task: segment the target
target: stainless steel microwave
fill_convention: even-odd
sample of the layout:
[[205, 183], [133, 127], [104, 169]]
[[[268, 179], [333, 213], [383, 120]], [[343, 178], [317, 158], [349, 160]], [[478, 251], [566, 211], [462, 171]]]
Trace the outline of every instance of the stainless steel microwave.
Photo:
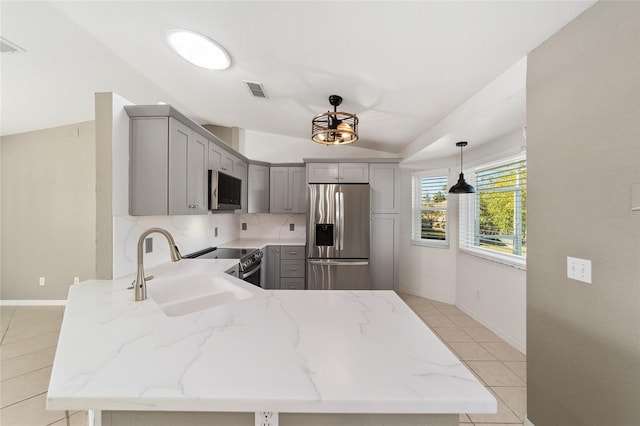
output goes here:
[[236, 177], [214, 170], [209, 170], [208, 173], [208, 202], [209, 210], [213, 211], [228, 210], [234, 210], [241, 209], [241, 203], [242, 181]]

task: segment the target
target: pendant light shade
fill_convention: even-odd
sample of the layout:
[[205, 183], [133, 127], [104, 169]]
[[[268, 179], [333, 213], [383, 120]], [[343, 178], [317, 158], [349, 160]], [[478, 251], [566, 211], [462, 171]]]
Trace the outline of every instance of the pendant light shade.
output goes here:
[[463, 161], [462, 150], [468, 143], [464, 141], [456, 143], [456, 146], [459, 146], [461, 150], [461, 164], [459, 177], [458, 182], [449, 189], [449, 193], [455, 194], [459, 194], [474, 193], [476, 192], [474, 187], [466, 182], [464, 178], [463, 169]]
[[354, 114], [337, 111], [337, 107], [342, 103], [342, 97], [335, 95], [330, 95], [329, 100], [330, 104], [334, 107], [334, 111], [319, 114], [312, 119], [312, 141], [327, 145], [341, 145], [354, 143], [359, 139], [357, 126], [358, 128], [359, 118]]

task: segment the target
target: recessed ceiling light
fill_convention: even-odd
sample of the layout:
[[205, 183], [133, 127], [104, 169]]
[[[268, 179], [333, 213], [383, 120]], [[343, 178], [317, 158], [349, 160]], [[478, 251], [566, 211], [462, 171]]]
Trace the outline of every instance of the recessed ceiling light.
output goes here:
[[199, 67], [216, 70], [222, 70], [226, 69], [230, 66], [231, 60], [229, 55], [223, 47], [208, 37], [199, 33], [193, 31], [181, 29], [172, 29], [167, 32], [167, 40], [172, 49], [186, 60]]

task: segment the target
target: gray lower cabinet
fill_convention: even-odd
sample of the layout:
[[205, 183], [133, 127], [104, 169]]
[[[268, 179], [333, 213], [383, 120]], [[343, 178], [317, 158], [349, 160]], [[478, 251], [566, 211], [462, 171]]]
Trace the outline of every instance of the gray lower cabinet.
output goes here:
[[266, 279], [268, 289], [305, 289], [305, 270], [306, 266], [305, 259], [305, 246], [267, 246]]
[[206, 188], [208, 157], [208, 141], [187, 126], [172, 117], [136, 117], [131, 119], [130, 140], [130, 215], [164, 215], [207, 214], [206, 199]]
[[373, 290], [394, 290], [396, 286], [398, 262], [399, 260], [399, 214], [375, 214], [371, 216], [370, 270], [372, 287]]
[[266, 251], [266, 262], [265, 268], [266, 284], [265, 289], [278, 289], [280, 286], [280, 246], [267, 246]]

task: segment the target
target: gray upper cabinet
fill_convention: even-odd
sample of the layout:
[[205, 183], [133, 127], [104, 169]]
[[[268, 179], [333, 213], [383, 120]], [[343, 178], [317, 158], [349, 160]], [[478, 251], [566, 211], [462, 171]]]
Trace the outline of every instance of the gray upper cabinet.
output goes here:
[[200, 135], [194, 132], [189, 128], [170, 116], [169, 121], [169, 193], [168, 198], [170, 215], [200, 214], [207, 214], [206, 202], [207, 198], [205, 183], [207, 178], [207, 159], [208, 141]]
[[368, 163], [357, 162], [351, 163], [307, 163], [307, 179], [308, 183], [365, 183], [369, 182], [369, 167]]
[[270, 167], [270, 213], [306, 213], [306, 190], [305, 167]]
[[393, 163], [371, 163], [369, 166], [369, 178], [371, 189], [371, 209], [373, 214], [384, 213], [399, 213], [399, 168], [397, 164]]
[[168, 117], [143, 117], [130, 120], [130, 196], [129, 211], [131, 215], [168, 215], [168, 189], [169, 181], [168, 158], [169, 154], [168, 145], [168, 135], [169, 121]]
[[232, 166], [234, 171], [233, 175], [238, 178], [242, 181], [241, 186], [241, 209], [237, 211], [239, 211], [243, 213], [247, 213], [248, 193], [248, 172], [247, 163], [236, 158]]
[[308, 183], [338, 183], [339, 179], [339, 168], [338, 163], [307, 163], [307, 179]]
[[214, 170], [221, 170], [222, 158], [222, 151], [215, 143], [210, 141], [209, 144], [209, 169]]
[[220, 147], [213, 142], [209, 142], [209, 168], [213, 170], [221, 171], [229, 175], [235, 176], [234, 167], [235, 163], [239, 160], [225, 150]]
[[369, 167], [368, 163], [339, 163], [339, 179], [340, 183], [369, 183]]
[[269, 189], [270, 171], [268, 166], [253, 164], [249, 164], [248, 169], [248, 213], [269, 213]]
[[236, 211], [247, 213], [248, 192], [247, 188], [248, 184], [248, 164], [244, 161], [236, 157], [210, 140], [208, 148], [209, 158], [208, 165], [209, 169], [218, 171], [235, 177], [241, 179], [242, 183], [241, 204], [242, 208]]
[[160, 215], [207, 214], [206, 202], [207, 154], [208, 141], [173, 117], [136, 117], [131, 119], [130, 162], [130, 215]]

